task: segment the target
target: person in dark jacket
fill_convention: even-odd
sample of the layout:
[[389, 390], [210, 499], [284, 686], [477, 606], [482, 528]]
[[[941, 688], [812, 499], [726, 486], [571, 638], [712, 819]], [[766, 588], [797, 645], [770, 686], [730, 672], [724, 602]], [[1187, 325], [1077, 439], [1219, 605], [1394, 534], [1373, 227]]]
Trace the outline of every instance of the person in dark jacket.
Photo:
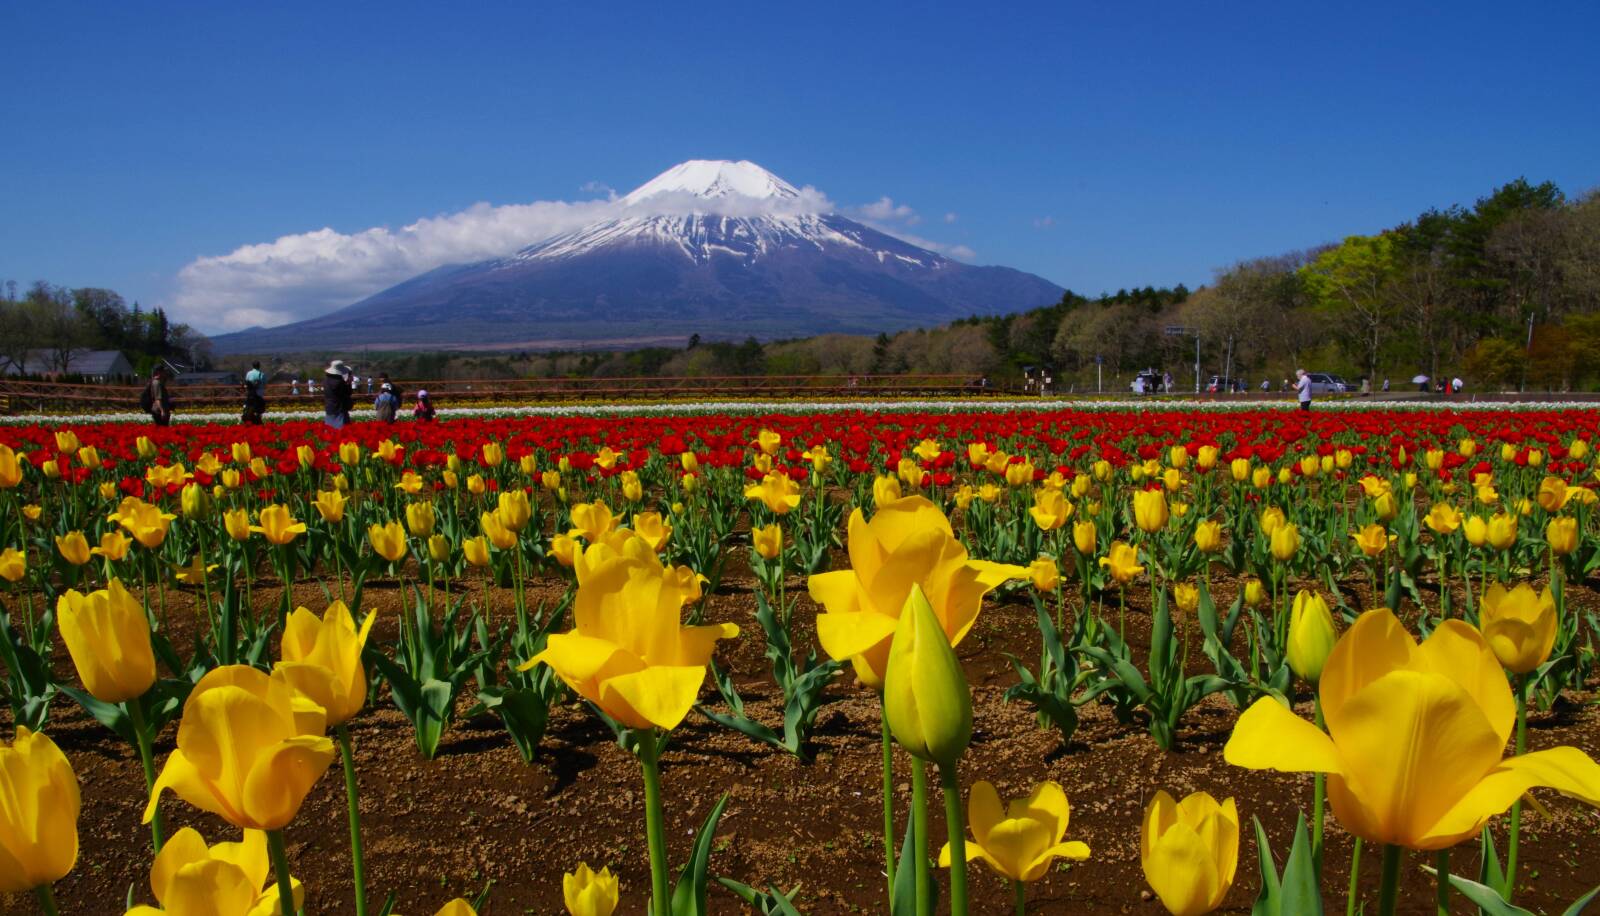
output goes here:
[[350, 412], [353, 406], [353, 390], [351, 385], [349, 368], [343, 361], [337, 359], [332, 361], [325, 371], [323, 388], [325, 415], [325, 423], [335, 429], [341, 428], [350, 420]]
[[170, 424], [174, 402], [170, 392], [170, 375], [165, 366], [157, 365], [152, 372], [150, 380], [141, 396], [141, 407], [151, 415], [152, 421], [156, 426], [166, 426]]

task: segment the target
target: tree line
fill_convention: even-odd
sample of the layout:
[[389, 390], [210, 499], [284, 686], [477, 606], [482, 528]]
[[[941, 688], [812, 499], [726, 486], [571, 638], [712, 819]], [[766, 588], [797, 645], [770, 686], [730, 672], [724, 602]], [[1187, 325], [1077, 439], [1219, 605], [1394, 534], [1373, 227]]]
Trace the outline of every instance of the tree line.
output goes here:
[[146, 374], [157, 361], [172, 360], [194, 368], [207, 368], [212, 358], [209, 339], [185, 324], [171, 322], [162, 307], [145, 311], [137, 301], [130, 307], [121, 295], [112, 290], [88, 287], [71, 289], [39, 281], [19, 295], [15, 280], [0, 284], [0, 371], [20, 375], [58, 375], [70, 372], [72, 353], [85, 349], [120, 350], [139, 374]]

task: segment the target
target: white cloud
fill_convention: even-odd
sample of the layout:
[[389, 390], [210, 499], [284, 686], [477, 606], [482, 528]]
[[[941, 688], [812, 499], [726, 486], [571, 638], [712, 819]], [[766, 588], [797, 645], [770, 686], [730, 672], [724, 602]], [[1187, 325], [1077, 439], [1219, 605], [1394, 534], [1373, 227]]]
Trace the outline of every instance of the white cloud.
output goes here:
[[595, 180], [591, 180], [580, 186], [579, 190], [584, 193], [603, 194], [609, 199], [615, 199], [617, 195], [615, 189], [605, 183]]
[[862, 218], [880, 222], [903, 222], [908, 225], [916, 225], [922, 219], [910, 205], [895, 203], [889, 196], [883, 196], [877, 201], [855, 208], [854, 212]]
[[1034, 228], [1039, 229], [1048, 229], [1054, 226], [1056, 222], [1055, 217], [1047, 216], [1036, 218], [1032, 221]]
[[943, 219], [945, 223], [950, 224], [957, 222], [958, 218], [958, 214], [954, 212], [948, 212], [944, 214]]

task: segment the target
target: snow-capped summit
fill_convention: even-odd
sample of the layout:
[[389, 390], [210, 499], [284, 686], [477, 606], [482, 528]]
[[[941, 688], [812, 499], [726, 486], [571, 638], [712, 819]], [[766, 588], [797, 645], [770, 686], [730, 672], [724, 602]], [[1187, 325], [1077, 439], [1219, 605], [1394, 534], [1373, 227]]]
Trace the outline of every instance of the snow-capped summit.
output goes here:
[[801, 195], [797, 188], [753, 162], [721, 160], [689, 160], [667, 170], [625, 196], [621, 202], [626, 206], [639, 205], [650, 198], [668, 194], [683, 193], [711, 199], [735, 196], [757, 199], [796, 199]]
[[693, 160], [674, 166], [615, 202], [604, 219], [536, 242], [506, 257], [437, 268], [320, 318], [213, 339], [224, 353], [303, 349], [313, 339], [319, 347], [380, 346], [560, 348], [587, 345], [676, 344], [695, 333], [705, 340], [788, 337], [830, 332], [867, 334], [942, 323], [955, 318], [1028, 309], [1057, 301], [1063, 290], [1045, 279], [1008, 268], [964, 264], [833, 212], [825, 196], [808, 187], [802, 190], [749, 161]]

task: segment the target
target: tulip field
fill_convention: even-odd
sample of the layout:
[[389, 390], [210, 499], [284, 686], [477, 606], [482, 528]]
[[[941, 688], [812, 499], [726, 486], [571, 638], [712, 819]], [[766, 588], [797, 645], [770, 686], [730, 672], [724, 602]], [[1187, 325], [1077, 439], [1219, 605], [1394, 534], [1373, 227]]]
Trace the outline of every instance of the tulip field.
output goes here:
[[1581, 913], [1600, 879], [1600, 411], [1573, 406], [1487, 410], [1082, 409], [1048, 406], [716, 410], [458, 417], [429, 423], [147, 425], [87, 419], [0, 427], [0, 912], [63, 914], [424, 914], [994, 913]]

